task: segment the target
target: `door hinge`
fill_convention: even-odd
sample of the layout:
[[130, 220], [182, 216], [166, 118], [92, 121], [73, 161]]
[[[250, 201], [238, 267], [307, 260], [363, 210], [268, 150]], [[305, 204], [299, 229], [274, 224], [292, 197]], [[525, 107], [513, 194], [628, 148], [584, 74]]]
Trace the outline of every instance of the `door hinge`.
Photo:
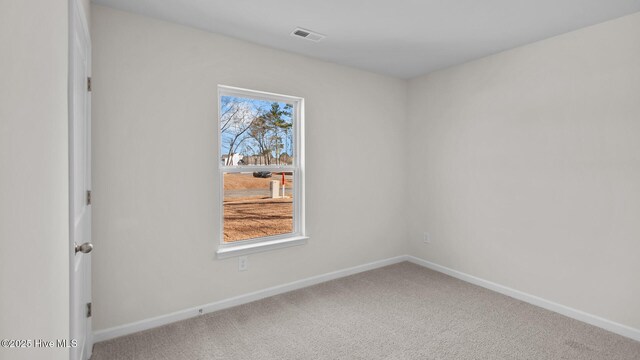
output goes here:
[[92, 79], [91, 77], [87, 77], [87, 91], [90, 92], [92, 91]]
[[86, 317], [88, 318], [92, 316], [92, 303], [90, 302], [86, 304]]
[[87, 205], [91, 205], [92, 201], [91, 196], [91, 190], [88, 190], [87, 193], [86, 197], [87, 199]]

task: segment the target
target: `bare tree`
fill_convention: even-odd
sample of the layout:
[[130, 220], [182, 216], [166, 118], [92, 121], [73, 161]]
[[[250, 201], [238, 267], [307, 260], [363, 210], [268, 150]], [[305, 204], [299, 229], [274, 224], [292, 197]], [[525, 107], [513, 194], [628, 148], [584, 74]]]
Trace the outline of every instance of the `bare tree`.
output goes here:
[[265, 165], [270, 165], [270, 154], [271, 150], [269, 146], [269, 141], [268, 137], [270, 132], [269, 125], [266, 118], [263, 116], [258, 116], [252, 124], [252, 126], [249, 132], [249, 135], [253, 141], [257, 148], [257, 153], [260, 157], [265, 159]]
[[223, 97], [221, 101], [221, 134], [222, 140], [228, 148], [225, 165], [233, 165], [233, 155], [236, 154], [238, 149], [247, 138], [249, 129], [251, 129], [253, 123], [259, 116], [258, 110], [253, 107], [249, 104], [233, 97]]

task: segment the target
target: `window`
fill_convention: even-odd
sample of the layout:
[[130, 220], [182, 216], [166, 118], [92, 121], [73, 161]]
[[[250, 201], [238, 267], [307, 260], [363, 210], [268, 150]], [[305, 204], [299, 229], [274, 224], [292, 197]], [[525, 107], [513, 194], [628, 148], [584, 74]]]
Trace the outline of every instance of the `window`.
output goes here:
[[304, 171], [303, 116], [304, 104], [302, 98], [223, 86], [219, 86], [218, 91], [218, 165], [220, 180], [220, 204], [221, 224], [220, 245], [217, 253], [219, 258], [301, 244], [306, 241], [304, 229]]

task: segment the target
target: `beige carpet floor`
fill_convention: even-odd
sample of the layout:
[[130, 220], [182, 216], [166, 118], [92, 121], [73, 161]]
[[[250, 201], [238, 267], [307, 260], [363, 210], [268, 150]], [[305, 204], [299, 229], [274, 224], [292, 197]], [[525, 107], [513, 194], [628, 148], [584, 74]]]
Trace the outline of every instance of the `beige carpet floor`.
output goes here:
[[401, 263], [336, 280], [124, 337], [96, 344], [92, 360], [120, 359], [171, 360], [204, 359], [438, 359], [524, 359], [528, 360], [557, 359], [640, 359], [640, 343], [586, 324], [409, 263]]

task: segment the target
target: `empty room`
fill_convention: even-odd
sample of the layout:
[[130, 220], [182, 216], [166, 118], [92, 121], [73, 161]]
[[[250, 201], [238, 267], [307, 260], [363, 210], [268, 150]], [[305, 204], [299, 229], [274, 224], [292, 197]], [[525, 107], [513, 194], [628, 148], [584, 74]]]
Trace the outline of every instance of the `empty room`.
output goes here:
[[411, 359], [640, 360], [640, 0], [399, 0], [395, 1], [191, 0], [0, 0], [0, 360]]

